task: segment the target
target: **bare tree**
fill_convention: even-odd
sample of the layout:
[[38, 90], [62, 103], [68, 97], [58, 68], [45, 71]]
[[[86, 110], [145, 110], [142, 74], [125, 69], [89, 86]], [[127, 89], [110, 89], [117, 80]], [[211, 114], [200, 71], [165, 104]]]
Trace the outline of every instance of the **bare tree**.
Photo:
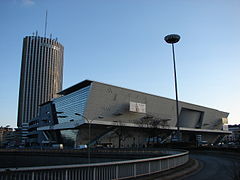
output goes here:
[[149, 131], [148, 141], [147, 143], [149, 147], [150, 144], [150, 139], [155, 137], [159, 138], [158, 135], [158, 126], [163, 125], [163, 122], [161, 118], [153, 115], [151, 114], [147, 114], [141, 118], [134, 121], [136, 125], [137, 124], [140, 127], [146, 127], [150, 128]]
[[117, 128], [115, 131], [115, 133], [118, 137], [118, 147], [121, 148], [122, 142], [123, 142], [128, 138], [130, 137], [129, 133], [127, 132], [126, 127], [125, 127], [123, 122], [121, 121], [116, 121], [118, 127]]

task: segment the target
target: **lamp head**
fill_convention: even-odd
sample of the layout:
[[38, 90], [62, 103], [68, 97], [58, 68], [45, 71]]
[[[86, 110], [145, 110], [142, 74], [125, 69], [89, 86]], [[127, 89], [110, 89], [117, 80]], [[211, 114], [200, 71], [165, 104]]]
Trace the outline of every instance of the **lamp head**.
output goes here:
[[165, 37], [164, 39], [167, 43], [172, 44], [176, 43], [180, 40], [180, 36], [176, 34], [171, 34], [166, 36]]

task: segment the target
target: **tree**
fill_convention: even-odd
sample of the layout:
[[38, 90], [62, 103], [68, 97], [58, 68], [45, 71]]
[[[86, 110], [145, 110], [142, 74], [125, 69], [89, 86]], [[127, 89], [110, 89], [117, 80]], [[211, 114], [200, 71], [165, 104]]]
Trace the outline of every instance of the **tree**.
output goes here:
[[122, 142], [123, 142], [128, 138], [130, 137], [129, 133], [126, 131], [126, 127], [125, 127], [123, 122], [121, 121], [114, 121], [116, 122], [118, 127], [117, 128], [115, 131], [115, 133], [118, 137], [118, 147], [121, 148]]

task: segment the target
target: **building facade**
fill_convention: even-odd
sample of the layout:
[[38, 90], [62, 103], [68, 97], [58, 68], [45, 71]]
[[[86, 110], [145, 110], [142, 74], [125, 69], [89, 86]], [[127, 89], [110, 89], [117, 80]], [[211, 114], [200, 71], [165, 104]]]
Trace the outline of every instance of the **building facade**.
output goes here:
[[240, 124], [237, 125], [237, 124], [233, 125], [229, 125], [228, 128], [232, 133], [224, 138], [223, 141], [223, 142], [232, 144], [233, 145], [238, 145], [239, 148], [240, 146]]
[[13, 131], [13, 128], [9, 128], [8, 126], [6, 127], [2, 127], [1, 125], [0, 130], [0, 147], [6, 147], [9, 143], [11, 138], [10, 137]]
[[[161, 143], [172, 140], [177, 129], [176, 125], [177, 123], [175, 100], [119, 87], [93, 81], [85, 80], [75, 85], [60, 92], [61, 97], [56, 98], [44, 105], [41, 111], [42, 116], [37, 117], [38, 126], [34, 126], [39, 132], [43, 132], [43, 139], [39, 139], [38, 143], [45, 142], [60, 143], [68, 147], [77, 147], [81, 145], [88, 144], [92, 146], [107, 145], [114, 147], [145, 147], [155, 143]], [[188, 103], [179, 101], [180, 130], [182, 135], [182, 140], [186, 142], [196, 142], [196, 138], [201, 136], [201, 139], [210, 143], [214, 143], [230, 132], [223, 129], [223, 126], [227, 119], [228, 113], [214, 109]]]
[[18, 127], [22, 127], [23, 123], [28, 123], [32, 118], [36, 117], [39, 112], [39, 105], [52, 99], [58, 97], [57, 93], [62, 90], [63, 70], [63, 56], [64, 48], [57, 40], [43, 37], [41, 37], [37, 36], [26, 36], [23, 40], [22, 58], [20, 80], [19, 98], [18, 105], [18, 116], [17, 123]]

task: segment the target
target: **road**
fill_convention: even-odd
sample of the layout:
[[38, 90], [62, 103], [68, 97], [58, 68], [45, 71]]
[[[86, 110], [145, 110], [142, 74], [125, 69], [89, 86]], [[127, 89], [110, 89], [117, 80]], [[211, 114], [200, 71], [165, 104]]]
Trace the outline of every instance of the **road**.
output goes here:
[[184, 178], [181, 178], [181, 180], [233, 180], [237, 173], [238, 171], [238, 177], [240, 174], [240, 154], [225, 153], [223, 152], [219, 153], [213, 152], [203, 152], [201, 153], [192, 153], [189, 157], [196, 159], [201, 163], [202, 167], [202, 168], [199, 172], [195, 173], [194, 174]]

